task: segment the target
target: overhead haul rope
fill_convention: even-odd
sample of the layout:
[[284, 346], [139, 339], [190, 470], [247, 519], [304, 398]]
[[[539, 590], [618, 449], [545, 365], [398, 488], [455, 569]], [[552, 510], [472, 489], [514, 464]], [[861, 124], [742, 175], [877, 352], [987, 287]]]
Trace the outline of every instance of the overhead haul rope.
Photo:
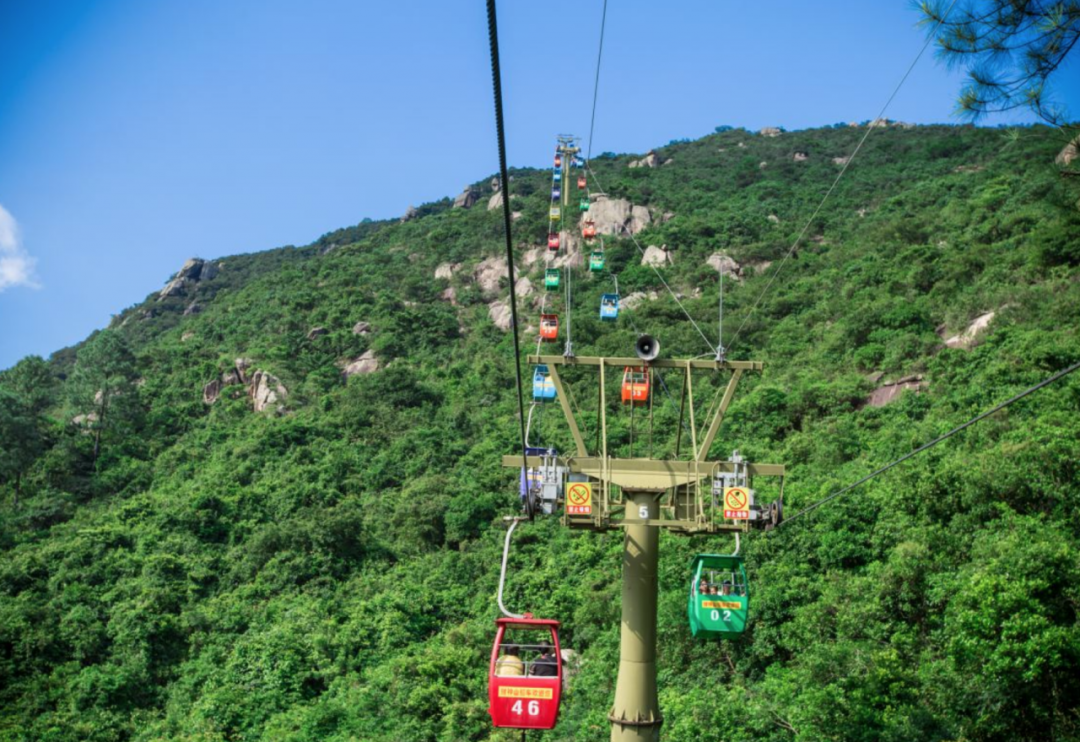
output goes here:
[[889, 107], [931, 43], [938, 29], [948, 16], [958, 1], [953, 0], [942, 16], [913, 60], [876, 117], [870, 123], [866, 131], [813, 212], [800, 231], [796, 238], [736, 331], [728, 347], [734, 344], [776, 279], [779, 273], [794, 252], [812, 223], [847, 171], [869, 136], [883, 118]]
[[[713, 354], [717, 350], [685, 307], [655, 265], [650, 262], [648, 264], [657, 277], [709, 348]], [[623, 234], [629, 237], [644, 258], [645, 252], [633, 233], [626, 229], [625, 224], [622, 228]], [[586, 161], [585, 165], [601, 193], [606, 194], [605, 190], [591, 167], [591, 163]]]
[[606, 24], [606, 18], [607, 0], [604, 0], [603, 7], [599, 46], [594, 84], [594, 95], [593, 100], [589, 134], [589, 140], [585, 162], [588, 163], [591, 158], [591, 154], [597, 104], [599, 79], [602, 55], [604, 32]]
[[487, 0], [487, 8], [494, 100], [502, 193], [503, 217], [505, 232], [507, 267], [509, 277], [514, 353], [523, 463], [523, 467], [527, 470], [527, 444], [526, 417], [524, 409], [524, 396], [516, 300], [514, 269], [514, 258], [512, 244], [509, 182], [506, 153], [497, 26], [495, 0]]
[[[604, 0], [597, 61], [594, 83], [594, 92], [590, 125], [588, 148], [584, 166], [591, 176], [600, 193], [606, 193], [591, 166], [591, 154], [593, 142], [602, 54], [606, 23], [607, 0]], [[655, 266], [650, 263], [652, 269], [706, 343], [715, 354], [716, 350], [695, 321], [690, 315]], [[640, 252], [644, 255], [644, 251], [632, 233], [628, 232], [624, 229]]]
[[868, 481], [884, 473], [905, 461], [933, 447], [956, 434], [1037, 391], [1057, 381], [1080, 368], [1080, 361], [1056, 373], [1003, 402], [969, 420], [903, 456], [880, 468], [851, 484], [797, 512], [792, 516], [783, 520], [779, 525], [783, 525], [806, 513], [811, 512], [822, 505], [851, 491]]

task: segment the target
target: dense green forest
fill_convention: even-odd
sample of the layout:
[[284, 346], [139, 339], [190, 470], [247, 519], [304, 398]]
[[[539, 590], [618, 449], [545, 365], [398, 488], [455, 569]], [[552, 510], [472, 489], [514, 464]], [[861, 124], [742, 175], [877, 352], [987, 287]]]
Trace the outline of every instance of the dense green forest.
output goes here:
[[[505, 516], [517, 510], [517, 472], [499, 463], [519, 446], [512, 337], [493, 322], [492, 302], [507, 300], [508, 280], [494, 272], [505, 238], [489, 175], [476, 182], [476, 204], [456, 209], [449, 199], [419, 207], [406, 221], [366, 221], [310, 244], [190, 264], [170, 283], [77, 346], [0, 372], [0, 740], [360, 740], [377, 742], [520, 739], [491, 729], [485, 693]], [[723, 285], [730, 358], [763, 360], [765, 372], [744, 379], [712, 453], [786, 464], [789, 515], [1080, 358], [1080, 221], [1076, 185], [1053, 161], [1065, 142], [1054, 129], [891, 125], [874, 132], [754, 312], [749, 311], [866, 128], [840, 125], [770, 136], [735, 128], [657, 148], [657, 166], [628, 167], [642, 156], [604, 154], [591, 163], [608, 195], [649, 210], [639, 243], [669, 248], [663, 275], [710, 339], [715, 339], [719, 272], [707, 260], [719, 251], [736, 263]], [[659, 675], [664, 740], [1080, 740], [1080, 379], [1071, 376], [784, 528], [742, 539], [753, 591], [751, 626], [740, 641], [694, 641], [684, 613], [690, 561], [695, 552], [730, 552], [732, 539], [662, 535]], [[578, 653], [558, 725], [545, 740], [606, 739], [618, 659], [621, 534], [570, 532], [550, 517], [518, 528], [510, 561], [509, 605], [563, 621], [562, 644]], [[622, 295], [643, 294], [614, 324], [598, 321], [599, 296], [614, 289], [610, 275], [574, 277], [574, 343], [578, 354], [628, 355], [638, 331], [658, 336], [666, 357], [699, 356], [710, 350], [626, 235], [604, 240]], [[551, 172], [516, 168], [510, 186], [518, 269], [533, 291], [520, 299], [525, 347], [536, 341]], [[563, 449], [570, 443], [550, 408], [534, 423], [534, 435]], [[677, 411], [657, 400], [657, 429], [676, 430]], [[612, 403], [613, 441], [626, 445], [625, 412]], [[702, 379], [698, 417], [725, 379]], [[902, 389], [887, 405], [867, 403], [876, 390]], [[567, 374], [586, 408], [588, 378]]]

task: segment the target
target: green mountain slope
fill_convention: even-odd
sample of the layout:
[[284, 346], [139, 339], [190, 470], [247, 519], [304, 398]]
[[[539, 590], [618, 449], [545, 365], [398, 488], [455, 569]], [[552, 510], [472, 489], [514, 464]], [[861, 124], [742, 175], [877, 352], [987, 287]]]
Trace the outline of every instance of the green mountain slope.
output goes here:
[[[47, 369], [57, 384], [31, 383], [32, 359], [0, 375], [0, 656], [0, 740], [513, 740], [520, 736], [490, 730], [485, 690], [505, 515], [516, 512], [516, 473], [499, 465], [519, 445], [511, 337], [492, 322], [490, 304], [506, 299], [501, 211], [484, 208], [493, 191], [485, 177], [471, 209], [431, 203], [406, 222], [371, 222], [329, 234], [311, 246], [223, 258], [164, 298], [157, 292], [117, 316], [111, 328], [53, 357]], [[628, 168], [631, 156], [603, 156], [592, 163], [608, 195], [649, 209], [640, 244], [669, 247], [665, 277], [714, 344], [719, 274], [707, 259], [721, 250], [742, 268], [725, 282], [726, 341], [732, 358], [763, 360], [766, 373], [743, 382], [714, 450], [788, 465], [787, 507], [790, 514], [1080, 358], [1080, 220], [1073, 191], [1051, 163], [1061, 144], [1049, 131], [893, 126], [874, 133], [753, 313], [749, 311], [865, 129], [837, 127], [765, 137], [737, 129], [659, 149], [660, 168]], [[743, 540], [754, 592], [750, 630], [742, 642], [695, 642], [685, 622], [685, 592], [693, 553], [730, 550], [730, 539], [661, 537], [660, 680], [664, 740], [1080, 739], [1080, 418], [1080, 379], [1070, 377], [778, 532]], [[620, 536], [568, 532], [550, 518], [518, 529], [510, 564], [509, 605], [564, 621], [563, 644], [580, 655], [552, 740], [604, 740], [618, 660]], [[574, 345], [579, 354], [627, 355], [639, 330], [659, 336], [668, 358], [710, 351], [627, 237], [608, 237], [607, 256], [623, 296], [644, 295], [614, 326], [595, 316], [611, 278], [575, 275]], [[542, 256], [550, 174], [523, 168], [510, 183], [518, 266], [534, 292], [522, 300], [523, 323], [537, 325]], [[656, 454], [671, 454], [679, 413], [658, 396]], [[585, 376], [567, 374], [591, 436], [596, 403]], [[534, 440], [569, 447], [551, 408], [534, 423]], [[964, 349], [942, 343], [990, 311], [994, 318]], [[903, 378], [912, 387], [882, 407], [866, 404], [874, 391]], [[628, 421], [612, 407], [613, 446], [627, 447]], [[700, 417], [720, 380], [699, 389]]]

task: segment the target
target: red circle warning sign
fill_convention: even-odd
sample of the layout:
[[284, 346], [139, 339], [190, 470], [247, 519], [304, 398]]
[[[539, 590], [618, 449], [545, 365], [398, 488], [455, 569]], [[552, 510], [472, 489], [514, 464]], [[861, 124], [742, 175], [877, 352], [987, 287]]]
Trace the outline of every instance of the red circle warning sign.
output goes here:
[[587, 505], [591, 499], [591, 487], [587, 484], [574, 483], [570, 485], [567, 495], [569, 502], [574, 505]]
[[746, 488], [740, 487], [730, 487], [725, 489], [724, 494], [724, 517], [728, 519], [739, 520], [745, 520], [749, 519], [749, 492]]
[[748, 504], [748, 495], [745, 489], [739, 488], [728, 488], [725, 493], [725, 505], [727, 509], [736, 510], [745, 510]]
[[591, 501], [592, 493], [592, 487], [591, 483], [584, 483], [577, 482], [573, 483], [569, 483], [566, 490], [566, 510], [569, 515], [592, 515]]

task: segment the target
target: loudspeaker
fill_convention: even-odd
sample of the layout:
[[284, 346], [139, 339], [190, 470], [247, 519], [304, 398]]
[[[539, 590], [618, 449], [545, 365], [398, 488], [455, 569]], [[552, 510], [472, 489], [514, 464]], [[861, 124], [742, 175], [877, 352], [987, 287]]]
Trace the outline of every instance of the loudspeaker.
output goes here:
[[660, 346], [659, 341], [650, 335], [644, 334], [638, 338], [635, 346], [635, 350], [638, 357], [644, 361], [652, 361], [658, 357]]

